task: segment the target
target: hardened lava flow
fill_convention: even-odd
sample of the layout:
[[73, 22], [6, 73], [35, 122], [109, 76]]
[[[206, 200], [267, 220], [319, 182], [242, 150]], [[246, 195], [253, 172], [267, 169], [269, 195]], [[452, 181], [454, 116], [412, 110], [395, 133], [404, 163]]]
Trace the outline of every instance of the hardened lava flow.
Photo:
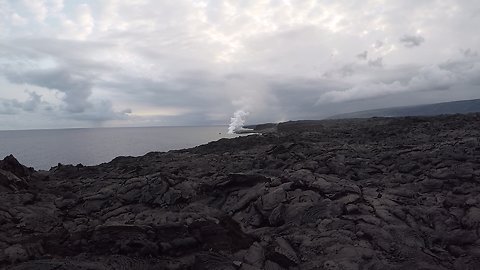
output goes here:
[[153, 152], [141, 157], [120, 157], [99, 166], [59, 165], [48, 171], [35, 171], [20, 164], [11, 155], [0, 162], [0, 266], [6, 269], [221, 269], [307, 269], [350, 270], [371, 269], [474, 270], [480, 268], [480, 114], [430, 117], [382, 118], [355, 120], [303, 121], [280, 123], [262, 134], [221, 140], [193, 148], [163, 153]]

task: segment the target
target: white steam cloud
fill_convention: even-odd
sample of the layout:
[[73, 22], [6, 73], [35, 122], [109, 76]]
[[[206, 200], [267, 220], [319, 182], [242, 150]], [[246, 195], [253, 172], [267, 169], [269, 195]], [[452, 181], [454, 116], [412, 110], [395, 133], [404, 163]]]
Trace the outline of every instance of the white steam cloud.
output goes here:
[[243, 129], [243, 126], [246, 120], [246, 118], [249, 114], [249, 112], [241, 110], [237, 110], [234, 114], [234, 115], [231, 119], [231, 121], [228, 130], [228, 134], [233, 134], [238, 131]]

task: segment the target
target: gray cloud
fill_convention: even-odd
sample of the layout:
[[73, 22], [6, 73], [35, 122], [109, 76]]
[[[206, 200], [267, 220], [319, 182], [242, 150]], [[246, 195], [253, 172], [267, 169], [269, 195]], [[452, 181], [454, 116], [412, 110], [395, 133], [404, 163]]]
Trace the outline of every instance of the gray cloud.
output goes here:
[[99, 100], [101, 101], [90, 103], [88, 108], [80, 113], [76, 113], [69, 116], [69, 118], [77, 120], [85, 121], [100, 122], [112, 120], [124, 120], [128, 118], [130, 113], [132, 113], [131, 109], [126, 109], [118, 112], [114, 110], [111, 102], [106, 100]]
[[[89, 54], [92, 53], [105, 52], [103, 47], [109, 44], [95, 43], [87, 44], [71, 41], [67, 41], [20, 39], [12, 42], [0, 44], [4, 49], [4, 54], [0, 54], [0, 59], [5, 59], [9, 61], [0, 62], [0, 70], [10, 83], [40, 87], [59, 93], [60, 104], [49, 104], [40, 100], [40, 96], [34, 92], [29, 92], [29, 98], [25, 102], [11, 103], [8, 108], [13, 108], [13, 104], [21, 105], [23, 111], [34, 111], [38, 109], [39, 104], [43, 104], [42, 111], [56, 117], [82, 121], [97, 122], [122, 119], [126, 119], [131, 110], [125, 109], [118, 111], [114, 109], [111, 101], [104, 99], [91, 99], [98, 78], [97, 74], [108, 72], [112, 66], [98, 63], [94, 60], [90, 60], [79, 57], [72, 50]], [[13, 109], [8, 112], [19, 112]]]
[[404, 74], [403, 78], [399, 72], [394, 80], [375, 82], [369, 82], [356, 85], [346, 89], [340, 90], [329, 91], [321, 95], [318, 104], [322, 104], [328, 102], [341, 102], [362, 99], [367, 99], [403, 93], [429, 91], [445, 91], [453, 88], [454, 86], [462, 84], [462, 88], [469, 84], [472, 87], [479, 82], [480, 59], [476, 58], [475, 59], [463, 60], [449, 61], [436, 65], [430, 65], [417, 68], [415, 72]]
[[385, 43], [379, 40], [378, 40], [374, 42], [373, 47], [376, 49], [381, 49], [379, 48], [383, 47], [384, 44]]
[[366, 60], [368, 56], [368, 51], [365, 51], [359, 54], [358, 53], [356, 57], [361, 60]]
[[347, 64], [337, 69], [326, 71], [322, 76], [325, 78], [331, 79], [338, 78], [343, 78], [352, 76], [355, 72], [356, 67], [352, 64]]
[[29, 97], [24, 103], [23, 101], [22, 107], [25, 111], [32, 112], [36, 111], [39, 106], [40, 106], [42, 102], [41, 99], [41, 95], [40, 95], [35, 92], [28, 92], [29, 96]]
[[0, 114], [9, 115], [13, 115], [18, 114], [22, 112], [35, 112], [42, 104], [41, 96], [35, 92], [27, 91], [29, 97], [24, 101], [20, 101], [16, 99], [0, 99]]
[[22, 72], [10, 72], [6, 74], [7, 79], [15, 83], [23, 83], [60, 91], [64, 94], [63, 102], [65, 102], [67, 111], [73, 113], [82, 113], [92, 105], [87, 101], [92, 92], [92, 84], [90, 78], [86, 78], [81, 75], [73, 74], [66, 69], [58, 68], [54, 69], [49, 69], [33, 70]]
[[18, 100], [12, 99], [0, 99], [0, 114], [8, 115], [12, 115], [17, 114], [20, 110], [22, 106], [22, 105]]
[[[126, 119], [131, 110], [127, 109], [120, 111], [115, 111], [110, 101], [104, 100], [91, 101], [90, 98], [92, 94], [93, 82], [93, 78], [72, 73], [66, 68], [55, 68], [51, 69], [45, 69], [11, 72], [6, 72], [6, 78], [12, 82], [26, 84], [58, 91], [63, 94], [62, 100], [65, 105], [51, 105], [45, 106], [44, 111], [56, 111], [58, 117], [66, 117], [71, 119], [98, 122], [112, 120]], [[32, 112], [36, 110], [42, 102], [41, 96], [33, 92], [29, 92], [29, 98], [24, 102], [11, 101], [8, 107], [11, 113], [15, 113], [14, 104], [26, 111]]]
[[378, 68], [383, 67], [383, 58], [381, 57], [379, 57], [374, 60], [369, 60], [368, 63], [369, 66]]
[[462, 54], [466, 57], [467, 57], [471, 58], [469, 57], [475, 58], [473, 57], [478, 57], [478, 52], [473, 50], [469, 48], [467, 49], [461, 50]]
[[425, 38], [419, 35], [404, 35], [404, 36], [400, 38], [400, 41], [405, 47], [410, 48], [420, 46], [424, 41], [425, 43]]
[[[46, 5], [46, 18], [38, 24], [43, 15], [0, 0], [0, 23], [2, 28], [0, 49], [0, 111], [37, 119], [50, 126], [58, 124], [64, 126], [166, 124], [226, 124], [234, 110], [246, 108], [251, 112], [249, 121], [261, 122], [305, 118], [318, 118], [343, 111], [369, 109], [376, 106], [403, 105], [440, 96], [450, 100], [474, 95], [479, 81], [477, 50], [480, 46], [474, 26], [480, 23], [480, 18], [468, 14], [480, 7], [478, 2], [449, 3], [450, 9], [433, 0], [419, 1], [408, 0], [392, 3], [387, 10], [381, 3], [360, 1], [345, 3], [262, 1], [206, 1], [193, 4], [190, 0], [166, 1], [138, 1], [133, 4], [125, 0], [101, 2], [89, 7], [69, 1], [55, 7]], [[25, 88], [32, 88], [38, 96], [17, 94]], [[419, 35], [401, 35], [404, 33], [423, 33]], [[423, 16], [427, 11], [433, 16]]]

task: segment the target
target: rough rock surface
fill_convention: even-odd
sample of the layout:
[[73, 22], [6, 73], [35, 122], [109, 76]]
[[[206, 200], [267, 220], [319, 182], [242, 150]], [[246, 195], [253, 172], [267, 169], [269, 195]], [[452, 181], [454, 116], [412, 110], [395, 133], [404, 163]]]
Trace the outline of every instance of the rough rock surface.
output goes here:
[[276, 127], [276, 132], [221, 140], [191, 149], [161, 153], [150, 153], [141, 157], [119, 157], [108, 163], [89, 167], [82, 166], [60, 165], [47, 172], [37, 172], [23, 166], [10, 156], [0, 162], [0, 267], [6, 269], [265, 269], [273, 270], [296, 269], [358, 270], [363, 269], [480, 269], [480, 114], [450, 116], [355, 120], [306, 121], [281, 123]]

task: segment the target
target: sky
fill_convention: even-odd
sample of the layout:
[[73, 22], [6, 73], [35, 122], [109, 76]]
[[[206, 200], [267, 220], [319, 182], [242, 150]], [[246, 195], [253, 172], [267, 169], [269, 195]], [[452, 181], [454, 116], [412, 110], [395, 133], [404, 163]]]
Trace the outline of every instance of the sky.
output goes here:
[[0, 0], [0, 129], [21, 129], [120, 126], [226, 125], [237, 110], [248, 112], [247, 123], [273, 122], [300, 119], [320, 119], [334, 114], [370, 109], [480, 98], [480, 0], [324, 0], [101, 0]]

